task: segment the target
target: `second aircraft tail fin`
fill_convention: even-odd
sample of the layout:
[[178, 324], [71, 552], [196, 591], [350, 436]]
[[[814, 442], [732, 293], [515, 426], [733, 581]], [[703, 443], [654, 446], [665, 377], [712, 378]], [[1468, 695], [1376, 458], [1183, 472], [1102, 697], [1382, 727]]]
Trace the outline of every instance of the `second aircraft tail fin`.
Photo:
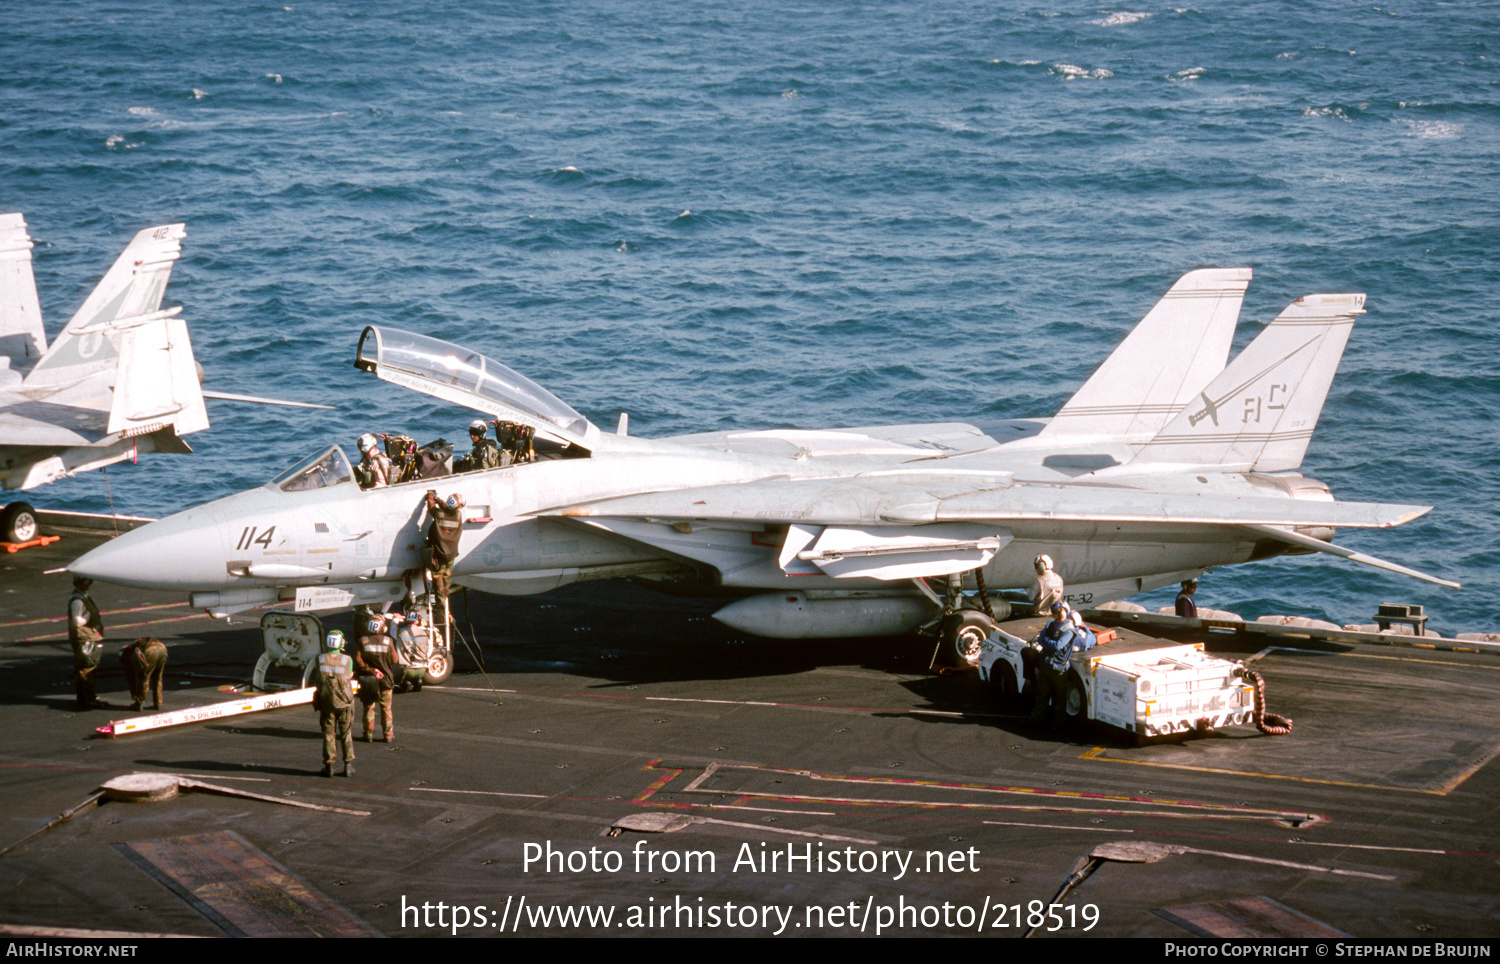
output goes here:
[[112, 367], [119, 355], [121, 332], [156, 319], [173, 264], [178, 259], [185, 230], [181, 223], [145, 229], [138, 233], [104, 276], [27, 377], [27, 388], [60, 388]]

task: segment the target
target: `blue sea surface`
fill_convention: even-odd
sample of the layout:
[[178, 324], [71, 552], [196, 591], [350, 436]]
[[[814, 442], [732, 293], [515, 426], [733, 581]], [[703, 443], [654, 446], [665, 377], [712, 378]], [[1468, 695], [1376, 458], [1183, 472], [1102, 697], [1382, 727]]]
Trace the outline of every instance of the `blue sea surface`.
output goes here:
[[747, 427], [817, 427], [1052, 414], [1182, 272], [1205, 265], [1253, 267], [1237, 347], [1295, 298], [1314, 292], [1366, 291], [1369, 312], [1358, 321], [1302, 470], [1345, 499], [1433, 504], [1430, 514], [1394, 531], [1340, 533], [1342, 544], [1465, 583], [1459, 592], [1325, 557], [1283, 559], [1220, 570], [1205, 578], [1201, 602], [1250, 615], [1285, 612], [1364, 622], [1382, 601], [1423, 603], [1443, 630], [1500, 630], [1497, 498], [1500, 328], [1500, 10], [1488, 3], [1310, 3], [1270, 0], [1192, 6], [945, 2], [694, 5], [603, 0], [590, 3], [260, 4], [79, 1], [8, 6], [0, 46], [0, 210], [23, 211], [38, 243], [33, 261], [50, 333], [60, 328], [134, 231], [183, 220], [189, 233], [167, 297], [183, 307], [209, 388], [333, 404], [331, 413], [210, 403], [213, 428], [190, 438], [194, 457], [154, 457], [31, 492], [38, 505], [158, 516], [260, 483], [312, 450], [371, 429], [458, 438], [471, 413], [377, 382], [350, 365], [362, 325], [400, 326], [469, 345], [528, 374], [607, 429], [627, 410], [632, 434], [653, 436]]

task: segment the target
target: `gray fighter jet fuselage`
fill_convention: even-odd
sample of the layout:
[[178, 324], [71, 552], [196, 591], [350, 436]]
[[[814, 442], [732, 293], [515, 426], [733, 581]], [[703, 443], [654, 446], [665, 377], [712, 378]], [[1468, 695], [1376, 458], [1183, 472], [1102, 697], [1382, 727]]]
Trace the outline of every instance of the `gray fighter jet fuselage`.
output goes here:
[[[1027, 586], [1036, 554], [1050, 554], [1075, 604], [1095, 604], [1169, 584], [1215, 567], [1292, 552], [1322, 551], [1442, 583], [1425, 575], [1330, 544], [1333, 528], [1395, 526], [1428, 510], [1420, 506], [1335, 502], [1324, 485], [1296, 474], [1363, 295], [1324, 295], [1298, 299], [1230, 364], [1225, 363], [1249, 270], [1211, 268], [1186, 275], [1053, 419], [984, 424], [953, 422], [842, 429], [730, 432], [652, 440], [601, 431], [554, 396], [501, 364], [455, 345], [386, 327], [365, 329], [355, 365], [386, 380], [535, 429], [540, 457], [501, 468], [361, 490], [343, 450], [334, 445], [258, 489], [193, 508], [122, 536], [76, 560], [71, 571], [103, 581], [190, 592], [194, 605], [223, 613], [277, 602], [311, 610], [391, 603], [405, 595], [428, 527], [424, 493], [459, 494], [465, 503], [455, 583], [487, 592], [524, 595], [587, 579], [634, 577], [671, 587], [743, 597], [716, 614], [723, 622], [760, 635], [786, 637], [893, 634], [912, 630], [939, 612], [936, 595], [951, 579], [1001, 589]], [[1218, 418], [1199, 417], [1206, 399]]]

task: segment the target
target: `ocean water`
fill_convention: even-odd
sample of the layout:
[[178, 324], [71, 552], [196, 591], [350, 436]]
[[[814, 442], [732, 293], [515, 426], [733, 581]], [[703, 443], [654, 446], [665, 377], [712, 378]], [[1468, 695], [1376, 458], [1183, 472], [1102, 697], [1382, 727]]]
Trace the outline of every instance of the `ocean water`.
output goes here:
[[135, 230], [180, 219], [189, 233], [167, 297], [183, 307], [209, 388], [333, 404], [323, 413], [211, 403], [212, 429], [191, 437], [194, 457], [154, 457], [31, 492], [38, 505], [157, 516], [260, 483], [313, 449], [372, 429], [461, 438], [469, 413], [379, 383], [350, 365], [362, 325], [395, 325], [466, 343], [530, 375], [607, 429], [627, 410], [633, 434], [1051, 415], [1182, 272], [1205, 265], [1253, 267], [1237, 347], [1299, 295], [1354, 290], [1369, 294], [1302, 470], [1344, 498], [1433, 504], [1430, 515], [1391, 532], [1342, 532], [1342, 544], [1464, 582], [1459, 592], [1320, 556], [1221, 569], [1204, 579], [1201, 602], [1251, 615], [1287, 611], [1363, 622], [1382, 601], [1422, 602], [1444, 630], [1500, 629], [1496, 504], [1500, 259], [1500, 12], [1493, 4], [1236, 2], [1193, 6], [954, 2], [682, 5], [655, 2], [350, 4], [137, 3], [81, 1], [9, 6], [0, 40], [0, 209], [26, 213], [48, 331], [56, 332]]

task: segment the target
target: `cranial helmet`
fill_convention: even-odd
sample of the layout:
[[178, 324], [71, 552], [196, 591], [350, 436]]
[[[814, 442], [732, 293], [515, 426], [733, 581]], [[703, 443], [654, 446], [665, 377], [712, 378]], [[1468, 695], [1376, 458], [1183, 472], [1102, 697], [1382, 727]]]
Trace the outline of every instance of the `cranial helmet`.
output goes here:
[[326, 639], [326, 649], [332, 652], [341, 652], [345, 644], [345, 638], [343, 633], [338, 630], [333, 630], [328, 633]]
[[1034, 560], [1034, 566], [1038, 575], [1052, 569], [1054, 565], [1051, 557], [1045, 554], [1038, 554]]
[[1066, 602], [1060, 601], [1056, 601], [1051, 606], [1051, 611], [1056, 618], [1063, 618], [1069, 614], [1070, 608]]
[[378, 617], [371, 617], [368, 621], [367, 627], [369, 632], [373, 634], [380, 632], [382, 628], [382, 620]]
[[406, 621], [410, 623], [420, 622], [422, 618], [422, 613], [418, 610], [413, 610], [406, 613], [405, 616]]
[[457, 493], [452, 493], [446, 501], [447, 507], [451, 510], [456, 510], [464, 505], [464, 499]]

